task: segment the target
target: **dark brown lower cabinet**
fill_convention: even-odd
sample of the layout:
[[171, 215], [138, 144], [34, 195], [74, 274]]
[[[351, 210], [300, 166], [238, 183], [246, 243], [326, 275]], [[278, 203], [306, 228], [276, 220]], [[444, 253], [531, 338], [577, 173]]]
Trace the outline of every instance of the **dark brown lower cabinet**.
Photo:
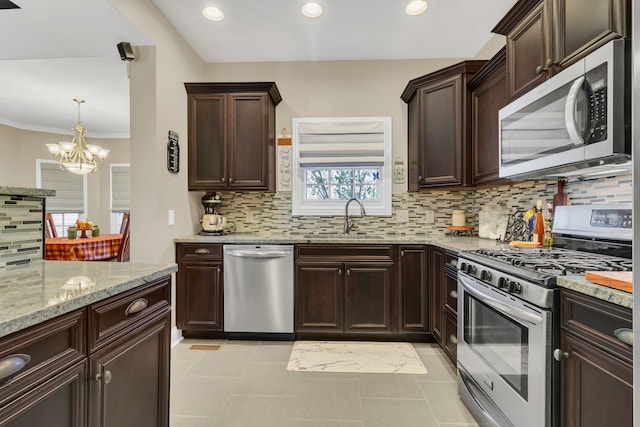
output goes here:
[[208, 336], [215, 337], [217, 333], [222, 333], [224, 317], [223, 310], [223, 263], [222, 244], [196, 244], [176, 243], [176, 261], [179, 267], [179, 271], [176, 275], [176, 320], [177, 326], [182, 332], [185, 337], [196, 336]]
[[443, 349], [450, 359], [455, 364], [457, 360], [457, 320], [456, 316], [447, 310], [445, 310], [444, 317], [443, 340], [442, 345]]
[[24, 354], [32, 358], [21, 371], [0, 380], [0, 427], [29, 427], [33, 426], [62, 427], [167, 427], [169, 423], [169, 392], [171, 308], [170, 304], [171, 278], [165, 277], [7, 336], [0, 338], [0, 359], [4, 362]]
[[367, 332], [392, 333], [392, 290], [393, 262], [355, 262], [345, 264], [345, 323], [344, 328], [345, 332]]
[[0, 410], [0, 427], [10, 427], [44, 426], [51, 427], [82, 427], [87, 425], [86, 418], [86, 376], [87, 362], [83, 361], [68, 368], [59, 374], [32, 390], [24, 394], [7, 406]]
[[435, 246], [430, 246], [430, 291], [429, 306], [431, 325], [431, 333], [437, 342], [442, 344], [443, 316], [443, 297], [445, 276], [444, 271], [445, 258], [443, 249]]
[[167, 403], [169, 399], [169, 359], [165, 356], [170, 350], [170, 312], [165, 312], [118, 340], [104, 347], [90, 356], [89, 389], [89, 425], [93, 427], [152, 427], [169, 425]]
[[296, 246], [295, 283], [295, 328], [297, 337], [302, 339], [326, 337], [345, 338], [363, 336], [390, 336], [393, 332], [393, 287], [394, 267], [392, 246], [373, 245], [351, 246], [309, 244]]
[[342, 276], [343, 263], [298, 262], [296, 266], [295, 315], [295, 325], [296, 331], [323, 331], [342, 332], [344, 325], [344, 284]]
[[398, 266], [398, 278], [396, 286], [396, 311], [398, 315], [396, 322], [398, 326], [396, 331], [400, 333], [425, 335], [429, 334], [429, 298], [428, 285], [429, 281], [428, 254], [427, 246], [422, 245], [400, 245], [399, 249]]
[[633, 372], [632, 345], [624, 341], [624, 333], [630, 333], [632, 324], [632, 310], [567, 290], [561, 290], [561, 323], [560, 348], [555, 352], [562, 355], [561, 364], [561, 426], [568, 427], [633, 426]]

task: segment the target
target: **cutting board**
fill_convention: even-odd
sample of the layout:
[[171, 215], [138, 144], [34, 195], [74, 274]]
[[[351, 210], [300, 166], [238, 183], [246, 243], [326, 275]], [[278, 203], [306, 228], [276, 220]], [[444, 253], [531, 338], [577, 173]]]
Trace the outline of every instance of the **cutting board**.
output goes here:
[[592, 271], [587, 271], [585, 274], [585, 279], [593, 282], [599, 284], [628, 292], [632, 292], [632, 272], [630, 271], [625, 272], [615, 271], [602, 272]]

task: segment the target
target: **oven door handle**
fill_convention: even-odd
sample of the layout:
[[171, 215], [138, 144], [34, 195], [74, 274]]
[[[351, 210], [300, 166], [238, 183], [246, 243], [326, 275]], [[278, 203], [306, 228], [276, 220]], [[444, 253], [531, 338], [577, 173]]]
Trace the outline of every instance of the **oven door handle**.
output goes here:
[[484, 303], [493, 308], [508, 314], [517, 319], [531, 323], [535, 325], [543, 324], [543, 319], [541, 316], [518, 309], [501, 302], [488, 295], [484, 294], [477, 288], [473, 288], [464, 281], [464, 277], [459, 277], [461, 285], [469, 292]]

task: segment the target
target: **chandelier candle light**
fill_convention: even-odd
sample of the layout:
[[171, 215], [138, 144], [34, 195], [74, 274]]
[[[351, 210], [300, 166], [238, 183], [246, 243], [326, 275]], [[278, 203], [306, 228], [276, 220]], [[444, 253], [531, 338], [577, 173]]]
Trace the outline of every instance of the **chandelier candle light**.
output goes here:
[[78, 122], [72, 130], [75, 132], [72, 142], [63, 142], [46, 144], [49, 151], [57, 160], [59, 158], [61, 170], [62, 169], [78, 175], [84, 175], [97, 170], [96, 157], [103, 161], [107, 156], [110, 150], [95, 145], [86, 143], [84, 136], [86, 132], [80, 121], [80, 105], [86, 101], [76, 98], [72, 100], [78, 104]]

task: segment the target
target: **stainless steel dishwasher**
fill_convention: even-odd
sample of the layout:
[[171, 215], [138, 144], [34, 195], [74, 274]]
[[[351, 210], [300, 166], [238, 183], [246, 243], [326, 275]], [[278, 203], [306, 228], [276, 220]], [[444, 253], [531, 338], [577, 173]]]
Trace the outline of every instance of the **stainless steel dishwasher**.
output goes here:
[[294, 339], [294, 285], [293, 281], [294, 271], [293, 253], [294, 249], [292, 245], [224, 245], [224, 329], [232, 339], [234, 334], [244, 337], [251, 335], [264, 338], [273, 338]]

